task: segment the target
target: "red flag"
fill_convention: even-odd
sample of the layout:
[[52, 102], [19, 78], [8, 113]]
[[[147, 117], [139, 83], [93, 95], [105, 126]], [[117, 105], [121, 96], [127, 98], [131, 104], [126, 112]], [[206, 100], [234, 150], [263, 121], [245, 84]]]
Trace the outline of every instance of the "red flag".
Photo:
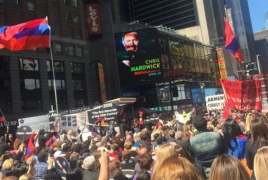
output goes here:
[[25, 160], [26, 160], [34, 154], [35, 146], [34, 145], [34, 141], [35, 133], [31, 133], [33, 134], [30, 136], [26, 150]]
[[0, 122], [5, 122], [6, 120], [4, 115], [2, 111], [1, 110], [0, 108]]
[[235, 36], [234, 35], [228, 20], [226, 19], [224, 19], [225, 23], [225, 31], [226, 41], [225, 46], [227, 50], [230, 54], [230, 55], [234, 57], [239, 61], [237, 62], [243, 63], [244, 63], [244, 62], [241, 49], [239, 46], [239, 44]]
[[223, 115], [224, 121], [229, 118], [230, 118], [232, 113], [231, 112], [230, 108], [227, 102], [225, 101], [224, 111]]
[[40, 47], [46, 47], [44, 48], [50, 47], [50, 28], [45, 18], [41, 19], [39, 19], [30, 21], [16, 25], [12, 26], [6, 26], [0, 27], [0, 49], [5, 48], [6, 48], [13, 51], [21, 50], [32, 49]]
[[49, 140], [48, 139], [46, 143], [45, 143], [48, 148], [51, 149], [52, 149], [57, 145], [58, 141], [56, 137], [54, 136], [52, 136]]

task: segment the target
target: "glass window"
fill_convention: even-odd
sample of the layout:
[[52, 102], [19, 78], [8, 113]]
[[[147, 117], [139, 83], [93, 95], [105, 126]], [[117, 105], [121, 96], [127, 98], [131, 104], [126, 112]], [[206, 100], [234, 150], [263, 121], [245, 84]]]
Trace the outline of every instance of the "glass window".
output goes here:
[[73, 85], [73, 89], [76, 90], [85, 90], [84, 83], [85, 85], [85, 82], [81, 80], [74, 80], [72, 81]]
[[74, 14], [74, 16], [73, 20], [75, 23], [79, 23], [79, 15], [78, 14]]
[[77, 7], [77, 0], [72, 0], [72, 5], [75, 7]]
[[10, 80], [8, 79], [0, 79], [0, 91], [10, 90]]
[[34, 2], [27, 1], [29, 2], [27, 2], [28, 10], [32, 12], [35, 11], [35, 6]]
[[66, 5], [70, 5], [70, 0], [64, 0], [64, 4]]
[[81, 31], [78, 29], [73, 29], [73, 37], [76, 39], [81, 39]]
[[39, 79], [24, 79], [24, 85], [26, 90], [28, 90], [39, 89], [40, 87], [40, 83]]
[[74, 56], [74, 47], [72, 46], [70, 46], [68, 47], [69, 55]]
[[83, 49], [80, 47], [76, 47], [76, 55], [78, 56], [82, 56], [83, 54], [82, 55]]
[[55, 46], [55, 53], [61, 54], [62, 52], [62, 45], [58, 43], [56, 43]]
[[67, 12], [66, 15], [66, 20], [68, 21], [72, 21], [72, 13], [71, 12]]
[[20, 66], [20, 70], [31, 71], [39, 71], [38, 59], [37, 61], [37, 59], [23, 58], [19, 58]]
[[74, 102], [76, 108], [81, 107], [87, 106], [87, 100], [85, 99], [75, 99]]
[[9, 62], [8, 57], [1, 57], [0, 55], [0, 69], [9, 69]]
[[29, 112], [42, 111], [42, 104], [41, 100], [22, 100], [21, 103], [21, 108], [23, 112]]
[[64, 62], [59, 62], [55, 61], [57, 62], [54, 61], [54, 71], [57, 72], [64, 72]]
[[70, 63], [71, 67], [72, 67], [71, 72], [74, 73], [84, 73], [84, 64], [82, 63]]
[[[61, 80], [57, 79], [55, 80], [56, 90], [65, 90], [65, 80]], [[53, 86], [53, 82], [54, 83], [52, 79], [50, 79], [49, 78], [48, 83], [49, 90], [54, 90]]]

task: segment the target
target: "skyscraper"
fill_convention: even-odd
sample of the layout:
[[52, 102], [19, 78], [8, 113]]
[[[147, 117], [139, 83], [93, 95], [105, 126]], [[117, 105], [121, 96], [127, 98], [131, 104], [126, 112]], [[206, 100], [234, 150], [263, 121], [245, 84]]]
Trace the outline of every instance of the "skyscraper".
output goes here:
[[240, 46], [242, 50], [243, 56], [245, 63], [253, 61], [257, 60], [256, 59], [255, 54], [254, 43], [254, 39], [252, 27], [248, 4], [247, 0], [226, 0], [227, 9], [228, 8], [232, 9], [231, 10], [231, 17], [233, 21], [233, 25], [235, 36], [238, 38]]

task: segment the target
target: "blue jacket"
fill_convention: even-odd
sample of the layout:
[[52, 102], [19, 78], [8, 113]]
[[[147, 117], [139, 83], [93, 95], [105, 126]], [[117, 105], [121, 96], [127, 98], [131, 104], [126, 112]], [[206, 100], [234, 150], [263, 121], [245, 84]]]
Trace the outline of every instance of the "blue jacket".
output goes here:
[[223, 154], [225, 150], [224, 145], [223, 137], [217, 132], [210, 132], [205, 131], [201, 132], [198, 132], [194, 137], [190, 139], [190, 150], [195, 157], [195, 163], [200, 165], [203, 167], [210, 167], [214, 159], [219, 155]]

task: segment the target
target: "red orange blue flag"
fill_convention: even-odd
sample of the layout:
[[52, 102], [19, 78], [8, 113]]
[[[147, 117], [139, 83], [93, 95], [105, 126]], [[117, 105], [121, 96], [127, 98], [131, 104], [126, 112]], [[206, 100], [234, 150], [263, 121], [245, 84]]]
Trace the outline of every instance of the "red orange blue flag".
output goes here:
[[45, 144], [46, 144], [46, 146], [50, 149], [52, 149], [57, 145], [58, 141], [56, 137], [54, 136], [51, 137], [51, 138], [47, 140]]
[[241, 49], [237, 40], [235, 36], [234, 35], [228, 20], [226, 19], [224, 19], [225, 23], [225, 31], [226, 41], [225, 46], [227, 50], [230, 54], [230, 55], [234, 57], [239, 61], [237, 62], [243, 63], [244, 63], [244, 62]]
[[0, 122], [5, 122], [6, 120], [4, 115], [1, 109], [0, 110]]
[[46, 48], [50, 47], [50, 28], [49, 26], [46, 18], [42, 18], [44, 19], [38, 19], [19, 24], [11, 26], [6, 26], [0, 27], [0, 49], [6, 48], [12, 51], [26, 50], [30, 49], [41, 48]]
[[32, 134], [29, 139], [28, 142], [26, 150], [25, 159], [26, 160], [32, 156], [33, 156], [35, 150], [34, 141], [35, 133], [32, 133]]

